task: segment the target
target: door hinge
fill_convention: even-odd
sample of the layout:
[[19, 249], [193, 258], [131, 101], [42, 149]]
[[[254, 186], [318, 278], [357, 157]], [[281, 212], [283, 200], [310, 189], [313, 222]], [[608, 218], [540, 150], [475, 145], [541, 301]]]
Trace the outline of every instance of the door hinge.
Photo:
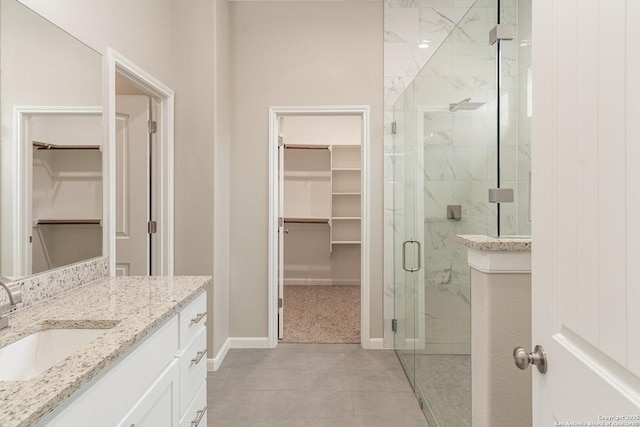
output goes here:
[[507, 24], [497, 24], [494, 28], [490, 30], [489, 37], [489, 42], [492, 46], [496, 41], [501, 40], [514, 40], [514, 26]]
[[391, 130], [392, 134], [396, 134], [397, 132], [397, 122], [395, 121], [394, 120], [391, 124]]
[[149, 134], [153, 134], [157, 133], [157, 122], [152, 120], [150, 120], [147, 122], [148, 128], [148, 132]]
[[29, 236], [29, 243], [33, 243], [33, 236]]
[[284, 145], [284, 140], [283, 135], [278, 135], [278, 146], [280, 147]]
[[157, 233], [157, 222], [155, 221], [149, 221], [148, 224], [148, 234], [153, 234]]
[[283, 298], [278, 298], [278, 308], [282, 308], [283, 306]]
[[397, 332], [397, 319], [392, 319], [391, 322], [391, 328], [394, 333]]

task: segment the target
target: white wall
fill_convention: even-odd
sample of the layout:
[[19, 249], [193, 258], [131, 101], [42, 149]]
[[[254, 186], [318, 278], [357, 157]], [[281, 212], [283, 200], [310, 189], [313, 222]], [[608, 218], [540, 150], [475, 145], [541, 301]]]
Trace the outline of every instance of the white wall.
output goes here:
[[[382, 33], [383, 1], [309, 2], [234, 2], [231, 6], [232, 71], [234, 78], [232, 89], [233, 108], [232, 119], [233, 144], [231, 148], [231, 208], [230, 335], [237, 337], [267, 337], [268, 221], [268, 106], [371, 105], [371, 125], [372, 189], [382, 189], [382, 81]], [[382, 338], [382, 264], [374, 261], [371, 268], [371, 338]], [[371, 259], [378, 260], [382, 258], [382, 192], [375, 190], [371, 196], [372, 224]]]
[[172, 29], [174, 0], [88, 0], [19, 0], [24, 4], [94, 49], [104, 55], [110, 46], [141, 67], [171, 88], [174, 82], [173, 34]]
[[197, 0], [187, 2], [176, 0], [174, 4], [176, 118], [175, 249], [175, 274], [193, 274], [214, 275], [214, 286], [209, 291], [208, 310], [211, 314], [210, 331], [208, 346], [212, 351], [208, 357], [216, 356], [228, 337], [228, 302], [229, 190], [229, 148], [231, 143], [229, 124], [229, 4], [228, 0]]
[[[176, 78], [175, 88], [176, 94], [175, 112], [176, 116], [175, 143], [175, 255], [174, 271], [176, 275], [194, 274], [213, 275], [213, 217], [214, 171], [213, 167], [214, 149], [214, 130], [212, 124], [214, 117], [214, 83], [213, 78], [215, 63], [213, 43], [214, 4], [206, 0], [197, 0], [187, 2], [175, 1], [174, 17], [175, 68]], [[213, 306], [213, 292], [209, 292], [208, 308], [210, 314]], [[213, 340], [210, 333], [208, 348], [213, 348]]]

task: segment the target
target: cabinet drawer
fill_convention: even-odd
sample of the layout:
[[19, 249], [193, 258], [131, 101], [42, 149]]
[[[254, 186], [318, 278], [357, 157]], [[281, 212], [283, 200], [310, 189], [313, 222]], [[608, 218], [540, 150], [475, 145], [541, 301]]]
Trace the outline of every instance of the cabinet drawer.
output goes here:
[[207, 369], [206, 342], [206, 328], [200, 328], [200, 330], [194, 339], [179, 356], [180, 360], [180, 413], [182, 417], [203, 383], [206, 382]]
[[189, 407], [186, 411], [180, 423], [180, 427], [207, 427], [207, 391], [206, 382], [202, 384], [196, 396]]
[[207, 319], [206, 296], [206, 292], [204, 292], [197, 297], [189, 304], [181, 310], [180, 314], [179, 341], [180, 349], [183, 349], [199, 331], [201, 327], [205, 325]]

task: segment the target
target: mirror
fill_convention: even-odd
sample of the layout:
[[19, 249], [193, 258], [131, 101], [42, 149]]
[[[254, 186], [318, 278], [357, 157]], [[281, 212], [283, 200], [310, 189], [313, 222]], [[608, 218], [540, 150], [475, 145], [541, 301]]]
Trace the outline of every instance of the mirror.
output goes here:
[[102, 56], [16, 0], [1, 0], [0, 5], [0, 174], [0, 275], [14, 279], [102, 255], [102, 123]]

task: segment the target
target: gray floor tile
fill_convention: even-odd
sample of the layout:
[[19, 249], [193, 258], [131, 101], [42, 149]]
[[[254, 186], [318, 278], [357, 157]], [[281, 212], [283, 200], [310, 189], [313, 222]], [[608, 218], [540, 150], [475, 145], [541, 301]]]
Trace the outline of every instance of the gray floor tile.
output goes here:
[[394, 391], [395, 387], [387, 371], [383, 370], [352, 369], [349, 374], [350, 380], [350, 390], [355, 391]]
[[304, 392], [288, 391], [267, 391], [262, 394], [257, 406], [256, 417], [263, 418], [275, 417], [296, 418], [305, 418], [345, 417], [354, 415], [354, 410], [350, 392], [346, 391], [308, 391]]
[[317, 418], [307, 419], [307, 426], [310, 427], [428, 427], [425, 421], [418, 421], [414, 420], [375, 416], [353, 416], [355, 417], [343, 418]]
[[234, 349], [229, 351], [222, 364], [220, 369], [239, 368], [259, 367], [269, 363], [272, 357], [273, 352], [269, 350], [244, 350]]
[[209, 372], [208, 371], [207, 382], [208, 391], [218, 389], [220, 389], [231, 369], [225, 369], [221, 368], [217, 371]]
[[306, 390], [315, 391], [351, 391], [351, 378], [349, 372], [346, 368], [336, 368], [334, 369], [312, 370], [306, 371]]
[[378, 370], [386, 370], [388, 366], [392, 364], [392, 361], [385, 357], [376, 356], [374, 351], [367, 352], [351, 353], [346, 356], [346, 362], [348, 367], [352, 369], [371, 370], [373, 369]]
[[262, 392], [250, 390], [214, 390], [208, 393], [207, 399], [208, 401], [208, 409], [207, 414], [208, 420], [211, 420], [236, 417], [241, 414], [241, 415], [250, 417], [255, 415]]
[[224, 382], [223, 389], [265, 390], [306, 390], [307, 386], [306, 382], [307, 378], [307, 372], [299, 369], [277, 369], [255, 368], [242, 369], [238, 368], [231, 369]]
[[388, 392], [372, 391], [368, 391], [364, 392], [354, 391], [352, 397], [355, 415], [371, 417], [376, 416], [389, 417], [393, 419], [418, 421], [424, 420], [424, 416], [412, 392], [404, 392], [392, 391]]
[[401, 366], [393, 351], [363, 350], [359, 345], [280, 344], [276, 350], [243, 350], [235, 349], [229, 352], [218, 372], [208, 374], [208, 426], [243, 427], [295, 426], [299, 427], [316, 426], [409, 427], [428, 426]]
[[275, 353], [286, 352], [305, 352], [328, 353], [328, 352], [335, 353], [349, 353], [353, 351], [362, 351], [360, 344], [333, 344], [329, 345], [325, 344], [305, 344], [285, 343], [281, 343], [273, 350]]
[[277, 369], [295, 369], [318, 370], [322, 370], [345, 367], [346, 353], [328, 353], [306, 352], [301, 353], [291, 352], [272, 353], [273, 354], [268, 366]]
[[273, 418], [237, 417], [233, 417], [229, 418], [220, 418], [213, 421], [208, 417], [208, 427], [306, 427], [308, 424], [304, 418], [285, 418], [277, 417]]

